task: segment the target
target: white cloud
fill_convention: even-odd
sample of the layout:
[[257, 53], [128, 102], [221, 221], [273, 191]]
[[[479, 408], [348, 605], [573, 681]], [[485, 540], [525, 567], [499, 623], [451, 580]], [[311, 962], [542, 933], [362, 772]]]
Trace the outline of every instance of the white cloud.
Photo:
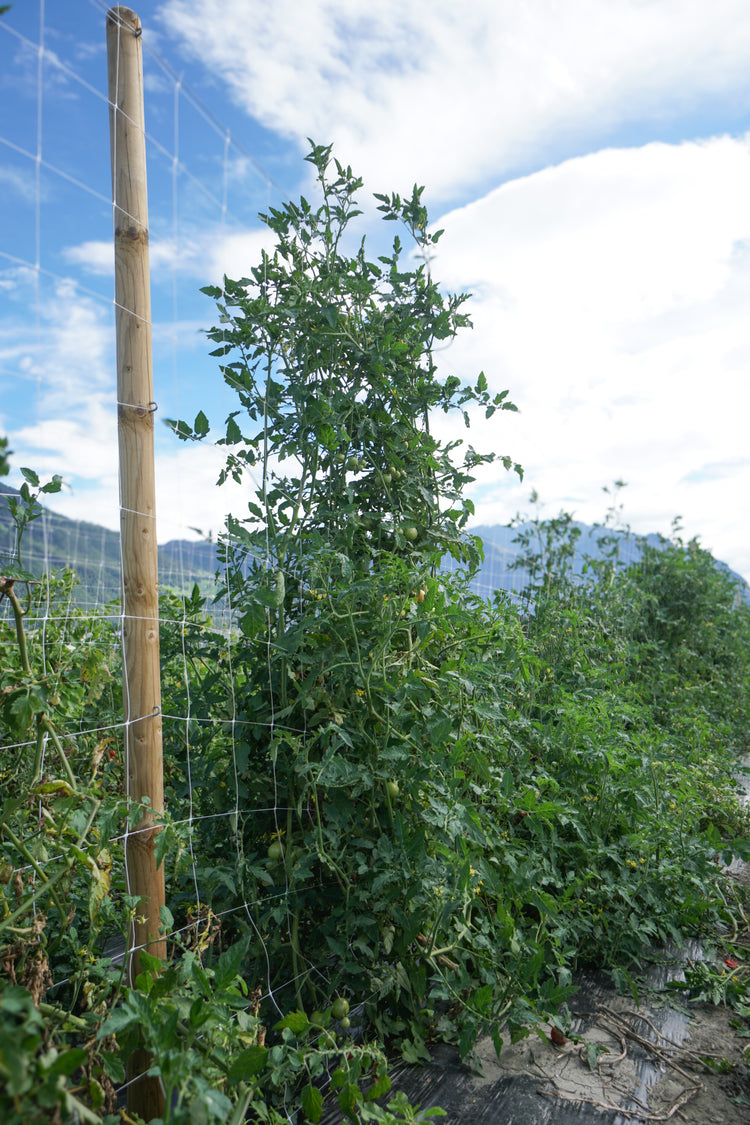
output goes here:
[[[45, 498], [45, 504], [63, 515], [118, 530], [120, 525], [114, 327], [111, 308], [82, 295], [74, 282], [59, 282], [41, 297], [36, 324], [33, 277], [28, 271], [17, 271], [13, 280], [12, 302], [0, 324], [0, 374], [4, 377], [2, 430], [13, 449], [11, 483], [20, 483], [19, 466], [33, 467], [44, 481], [59, 473], [64, 478], [63, 492]], [[228, 510], [242, 516], [253, 486], [251, 481], [217, 490], [215, 484], [225, 457], [223, 451], [213, 446], [182, 445], [157, 422], [156, 459], [158, 535], [160, 543], [173, 538], [196, 538], [191, 526], [218, 534]], [[173, 334], [182, 353], [200, 338], [194, 322], [156, 324], [154, 347], [168, 345]], [[225, 406], [220, 392], [205, 407], [217, 415]], [[217, 243], [212, 249], [228, 266], [231, 262]], [[238, 253], [243, 247], [232, 241], [230, 251]], [[168, 399], [170, 391], [163, 385], [161, 397]], [[170, 393], [179, 396], [179, 386]]]
[[[8, 275], [10, 286], [0, 325], [0, 363], [7, 373], [35, 385], [33, 410], [38, 416], [83, 417], [90, 405], [99, 403], [102, 392], [112, 379], [114, 334], [112, 310], [106, 303], [101, 304], [82, 293], [73, 279], [59, 279], [50, 284], [44, 277], [38, 287], [33, 270], [17, 270]], [[31, 413], [30, 403], [26, 402], [26, 417]], [[11, 384], [11, 392], [16, 395], [19, 389]]]
[[67, 247], [63, 250], [63, 257], [68, 263], [80, 266], [87, 272], [101, 276], [114, 276], [114, 248], [112, 240], [89, 240], [75, 246]]
[[433, 267], [435, 276], [455, 289], [474, 288], [471, 308], [476, 330], [458, 341], [441, 359], [468, 377], [483, 367], [494, 390], [508, 388], [523, 413], [478, 420], [471, 439], [478, 449], [500, 449], [523, 463], [528, 483], [517, 486], [499, 470], [484, 471], [478, 521], [507, 522], [534, 486], [553, 511], [563, 506], [588, 523], [604, 514], [602, 487], [621, 477], [630, 483], [625, 495], [627, 514], [637, 529], [668, 531], [673, 516], [683, 515], [685, 528], [739, 570], [750, 575], [750, 553], [741, 519], [750, 473], [746, 440], [750, 346], [746, 325], [750, 286], [750, 210], [750, 147], [747, 141], [722, 138], [709, 142], [600, 152], [507, 184], [477, 202], [440, 218], [446, 232]]
[[[72, 423], [45, 423], [13, 434], [11, 444], [14, 452], [23, 447], [36, 457], [30, 463], [14, 455], [13, 465], [32, 463], [43, 480], [62, 470], [65, 482], [64, 491], [44, 498], [45, 505], [68, 518], [90, 522], [118, 532], [120, 525], [116, 422], [113, 417], [103, 428], [100, 435], [94, 436]], [[161, 543], [176, 539], [197, 539], [197, 529], [216, 538], [223, 527], [225, 514], [230, 511], [240, 517], [247, 512], [247, 503], [255, 487], [249, 479], [241, 486], [230, 482], [218, 490], [216, 483], [224, 458], [223, 452], [215, 446], [198, 444], [180, 445], [175, 440], [166, 448], [158, 449], [155, 456], [157, 539]]]
[[257, 230], [227, 233], [210, 247], [206, 261], [205, 273], [214, 283], [220, 283], [225, 274], [232, 279], [238, 279], [246, 276], [249, 270], [260, 262], [262, 249], [272, 252], [275, 237], [265, 227]]
[[107, 488], [116, 478], [116, 416], [114, 386], [114, 328], [111, 308], [82, 294], [73, 281], [58, 281], [51, 285], [44, 283], [37, 294], [32, 271], [17, 271], [0, 326], [0, 370], [3, 376], [3, 404], [7, 431], [14, 454], [12, 466], [30, 466], [46, 478], [59, 473], [67, 480], [95, 481]]
[[[89, 406], [81, 419], [67, 418], [47, 418], [33, 425], [23, 427], [12, 432], [12, 443], [18, 454], [13, 462], [31, 466], [45, 479], [60, 473], [69, 484], [72, 479], [86, 483], [94, 481], [106, 489], [117, 488], [117, 440], [116, 417], [114, 405], [109, 410], [99, 402]], [[93, 521], [93, 516], [81, 514], [78, 518]]]
[[321, 142], [334, 141], [340, 157], [353, 165], [373, 190], [426, 182], [434, 196], [454, 197], [459, 190], [516, 169], [542, 165], [570, 150], [598, 147], [609, 130], [650, 119], [665, 123], [705, 107], [712, 99], [730, 99], [734, 112], [750, 103], [746, 77], [750, 56], [750, 27], [744, 0], [615, 0], [578, 0], [574, 5], [542, 0], [513, 5], [484, 0], [458, 5], [452, 0], [382, 0], [376, 5], [339, 0], [278, 0], [273, 4], [248, 4], [243, 0], [166, 0], [159, 15], [161, 26], [216, 77], [221, 75], [236, 102], [265, 126], [302, 144], [307, 135]]
[[248, 475], [241, 485], [230, 480], [219, 489], [215, 485], [226, 458], [225, 451], [213, 445], [191, 443], [157, 453], [156, 472], [157, 504], [157, 536], [160, 543], [179, 538], [190, 539], [195, 537], [193, 529], [198, 528], [205, 534], [212, 533], [214, 541], [223, 528], [226, 514], [230, 511], [240, 519], [247, 514], [247, 502], [253, 498], [256, 486]]
[[[9, 165], [1, 165], [0, 170], [0, 182], [3, 186], [4, 191], [9, 192], [33, 206], [37, 197], [37, 185], [34, 171], [25, 165], [16, 167]], [[44, 184], [39, 184], [40, 199], [47, 199], [48, 193]]]
[[[220, 283], [224, 274], [235, 279], [242, 276], [259, 260], [262, 247], [272, 248], [273, 238], [265, 227], [254, 230], [233, 230], [215, 225], [183, 233], [176, 239], [168, 238], [152, 240], [149, 245], [149, 263], [153, 283], [164, 281], [174, 271], [178, 271], [181, 279], [192, 277], [204, 283]], [[114, 265], [114, 249], [111, 241], [93, 240], [65, 248], [63, 252], [66, 261], [96, 275], [113, 277]]]

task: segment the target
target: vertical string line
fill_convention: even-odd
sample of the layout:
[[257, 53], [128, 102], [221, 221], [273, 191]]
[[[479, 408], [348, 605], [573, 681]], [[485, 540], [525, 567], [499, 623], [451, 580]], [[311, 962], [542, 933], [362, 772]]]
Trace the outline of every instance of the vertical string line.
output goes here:
[[[172, 223], [172, 331], [171, 335], [174, 387], [176, 400], [180, 401], [180, 386], [177, 341], [179, 310], [177, 260], [177, 250], [180, 234], [179, 207], [180, 98], [182, 85], [182, 75], [178, 75], [174, 83], [173, 100], [173, 147], [171, 167]], [[196, 917], [195, 939], [197, 952], [201, 956], [199, 941], [202, 903], [198, 877], [193, 835], [195, 808], [193, 777], [191, 733], [192, 700], [188, 670], [187, 635], [188, 630], [186, 605], [183, 598], [180, 644], [183, 664], [182, 675], [185, 688], [186, 712], [184, 719], [184, 730], [188, 792], [188, 849], [195, 897]], [[178, 564], [181, 590], [185, 591], [185, 571], [183, 551], [179, 549]]]

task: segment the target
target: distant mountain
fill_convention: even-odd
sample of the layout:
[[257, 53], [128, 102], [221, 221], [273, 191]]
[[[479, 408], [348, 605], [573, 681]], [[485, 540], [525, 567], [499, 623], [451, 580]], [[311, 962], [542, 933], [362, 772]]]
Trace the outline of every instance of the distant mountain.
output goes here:
[[[484, 549], [484, 564], [471, 583], [476, 592], [489, 597], [497, 590], [519, 593], [528, 583], [528, 574], [524, 569], [514, 567], [521, 549], [517, 541], [519, 536], [533, 531], [533, 524], [526, 522], [514, 526], [502, 525], [482, 525], [471, 527], [469, 532], [482, 538]], [[599, 538], [604, 534], [603, 530], [573, 520], [568, 527], [580, 530], [572, 563], [573, 573], [582, 575], [585, 557], [597, 559], [603, 555], [599, 545]], [[637, 560], [640, 554], [635, 537], [617, 532], [619, 540], [619, 558], [623, 564], [629, 565]], [[661, 541], [658, 535], [653, 534], [645, 537], [649, 545], [658, 546]]]
[[[506, 525], [483, 525], [472, 527], [470, 531], [482, 539], [484, 548], [484, 565], [470, 583], [477, 593], [489, 598], [497, 590], [520, 593], [529, 581], [527, 571], [513, 566], [520, 552], [519, 544], [515, 541], [520, 535], [533, 530], [533, 524], [526, 522], [511, 527]], [[618, 557], [621, 565], [628, 566], [638, 561], [641, 552], [639, 542], [644, 541], [650, 546], [657, 548], [663, 544], [663, 538], [657, 534], [638, 536], [623, 531], [614, 532], [572, 520], [569, 527], [580, 529], [580, 534], [575, 545], [572, 569], [574, 574], [581, 575], [587, 558], [596, 560], [604, 556], [599, 541], [602, 536], [615, 534], [619, 538]], [[715, 560], [718, 567], [724, 570], [738, 583], [745, 601], [750, 605], [750, 588], [744, 578], [720, 560]]]
[[[70, 568], [76, 571], [79, 581], [77, 601], [82, 605], [92, 608], [120, 598], [120, 538], [118, 534], [95, 524], [73, 520], [44, 508], [43, 515], [29, 525], [23, 539], [23, 564], [39, 575], [46, 569]], [[529, 523], [511, 527], [500, 525], [479, 525], [469, 530], [484, 541], [485, 562], [470, 584], [477, 593], [489, 598], [498, 589], [519, 593], [529, 580], [524, 570], [512, 568], [520, 550], [517, 538], [532, 527]], [[216, 545], [206, 541], [173, 540], [159, 546], [159, 582], [162, 589], [187, 594], [197, 582], [203, 595], [211, 599], [216, 589]], [[4, 496], [18, 493], [0, 482], [0, 574], [3, 560], [13, 559], [15, 544], [13, 523]], [[581, 523], [570, 523], [581, 530], [573, 561], [573, 572], [581, 574], [585, 556], [599, 558], [598, 540], [602, 531]], [[638, 558], [639, 552], [635, 537], [622, 535], [619, 558], [627, 565]], [[661, 540], [656, 534], [645, 537], [649, 543], [658, 546]], [[748, 587], [740, 576], [730, 571], [747, 593]]]
[[[42, 515], [27, 526], [22, 540], [22, 562], [34, 574], [41, 574], [46, 570], [68, 568], [75, 570], [79, 580], [77, 599], [80, 604], [92, 608], [120, 598], [120, 537], [118, 533], [91, 523], [71, 519], [44, 508]], [[216, 545], [211, 543], [174, 540], [158, 547], [160, 588], [187, 593], [197, 581], [203, 593], [211, 596], [216, 587]], [[15, 530], [5, 497], [19, 493], [0, 482], [0, 574], [3, 560], [12, 560], [15, 556]]]

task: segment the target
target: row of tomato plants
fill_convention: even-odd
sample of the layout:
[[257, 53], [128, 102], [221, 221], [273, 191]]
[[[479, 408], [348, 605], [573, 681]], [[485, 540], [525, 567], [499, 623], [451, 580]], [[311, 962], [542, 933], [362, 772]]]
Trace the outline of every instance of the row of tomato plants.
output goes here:
[[[356, 1120], [410, 1121], [417, 1111], [389, 1088], [384, 1048], [418, 1062], [436, 1039], [452, 1040], [467, 1057], [481, 1034], [501, 1044], [534, 1028], [566, 1030], [566, 1000], [578, 965], [608, 966], [623, 983], [649, 944], [688, 933], [721, 931], [735, 908], [716, 855], [743, 851], [747, 826], [732, 783], [748, 722], [750, 620], [733, 584], [696, 543], [641, 544], [640, 563], [626, 570], [617, 563], [619, 538], [605, 520], [598, 556], [574, 574], [575, 523], [566, 515], [518, 531], [529, 588], [520, 600], [480, 598], [470, 589], [483, 549], [465, 528], [473, 510], [466, 486], [496, 458], [438, 436], [442, 415], [467, 423], [514, 409], [481, 372], [472, 384], [441, 372], [432, 355], [468, 325], [463, 296], [444, 295], [429, 274], [440, 232], [430, 230], [420, 193], [375, 196], [383, 218], [406, 227], [421, 257], [406, 260], [400, 242], [372, 261], [350, 236], [362, 183], [324, 147], [314, 146], [308, 158], [317, 176], [318, 204], [302, 199], [264, 217], [277, 245], [246, 278], [206, 291], [218, 304], [219, 324], [209, 332], [223, 379], [238, 399], [218, 438], [228, 457], [221, 478], [256, 479], [245, 520], [230, 519], [221, 546], [221, 600], [232, 612], [230, 634], [214, 628], [201, 592], [161, 599], [167, 809], [159, 850], [168, 875], [170, 959], [164, 967], [148, 959], [133, 990], [106, 952], [106, 938], [125, 931], [138, 902], [127, 895], [119, 844], [127, 809], [121, 794], [116, 616], [92, 618], [73, 609], [71, 576], [29, 584], [30, 601], [22, 606], [23, 568], [3, 578], [9, 660], [1, 673], [6, 799], [2, 812], [2, 1065], [8, 1121], [24, 1122], [57, 1114], [113, 1122], [128, 1059], [145, 1047], [166, 1093], [165, 1121], [286, 1120], [295, 1107], [319, 1121], [327, 1091]], [[29, 470], [15, 514], [20, 531], [37, 512], [40, 482]], [[217, 431], [201, 411], [193, 422], [173, 421], [178, 438], [197, 441]]]

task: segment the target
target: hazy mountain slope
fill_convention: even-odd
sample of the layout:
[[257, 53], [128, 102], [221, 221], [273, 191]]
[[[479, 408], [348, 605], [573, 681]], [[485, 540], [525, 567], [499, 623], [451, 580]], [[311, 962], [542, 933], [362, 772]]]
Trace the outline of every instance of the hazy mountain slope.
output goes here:
[[[23, 563], [35, 573], [66, 567], [76, 570], [79, 580], [78, 603], [90, 606], [101, 605], [120, 596], [120, 540], [118, 534], [95, 524], [73, 520], [45, 509], [43, 515], [28, 526], [23, 541]], [[471, 582], [476, 592], [488, 597], [497, 589], [519, 592], [527, 582], [524, 571], [511, 567], [519, 552], [518, 535], [532, 528], [529, 523], [514, 527], [499, 525], [479, 525], [469, 530], [484, 540], [485, 563]], [[216, 545], [205, 541], [173, 540], [159, 546], [160, 588], [187, 593], [197, 581], [203, 594], [211, 597], [216, 588]], [[4, 495], [14, 494], [14, 490], [0, 483], [0, 562], [13, 557], [15, 541], [14, 529]], [[581, 530], [573, 563], [574, 572], [581, 573], [585, 556], [599, 557], [598, 539], [603, 531], [580, 523], [574, 523]], [[639, 552], [635, 538], [622, 535], [619, 558], [627, 564], [636, 560]], [[658, 546], [659, 536], [647, 536], [648, 542]]]

